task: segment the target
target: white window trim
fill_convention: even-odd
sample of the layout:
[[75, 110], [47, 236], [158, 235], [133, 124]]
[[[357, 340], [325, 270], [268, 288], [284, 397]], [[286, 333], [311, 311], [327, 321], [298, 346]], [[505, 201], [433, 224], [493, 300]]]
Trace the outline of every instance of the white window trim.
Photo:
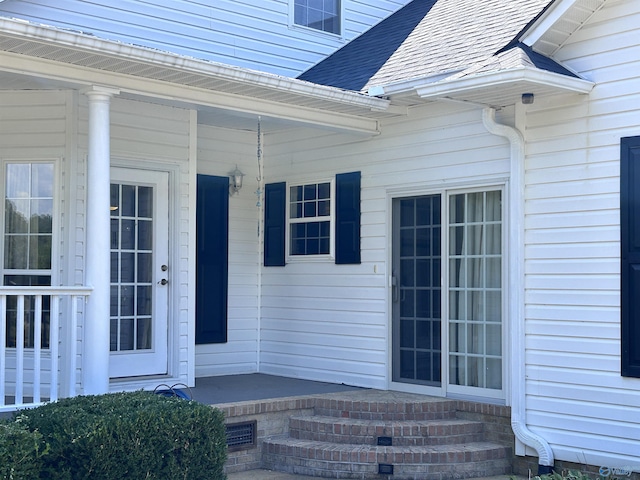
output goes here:
[[[335, 210], [336, 206], [335, 177], [333, 178], [325, 178], [311, 179], [292, 182], [286, 182], [286, 233], [285, 237], [286, 263], [315, 262], [322, 262], [335, 261]], [[330, 196], [331, 204], [329, 220], [330, 226], [329, 254], [309, 255], [291, 255], [290, 251], [291, 235], [291, 224], [296, 223], [304, 223], [304, 220], [296, 222], [291, 222], [290, 213], [290, 195], [291, 187], [314, 184], [320, 184], [323, 183], [330, 183]]]
[[289, 0], [289, 29], [298, 31], [327, 38], [344, 40], [344, 34], [345, 30], [344, 26], [345, 22], [345, 6], [346, 0], [339, 0], [340, 3], [339, 7], [340, 23], [339, 33], [334, 33], [325, 31], [302, 25], [295, 23], [295, 0]]
[[[59, 243], [61, 240], [61, 225], [59, 220], [61, 217], [61, 205], [63, 201], [63, 195], [61, 187], [60, 174], [60, 159], [55, 157], [49, 158], [4, 158], [0, 164], [1, 172], [0, 176], [2, 183], [0, 186], [0, 191], [3, 201], [2, 210], [0, 213], [0, 220], [2, 227], [0, 230], [0, 253], [3, 257], [0, 260], [0, 286], [4, 281], [4, 276], [8, 274], [23, 275], [51, 276], [51, 286], [58, 285], [59, 261]], [[7, 270], [4, 265], [5, 221], [5, 208], [4, 203], [6, 192], [6, 168], [7, 164], [33, 164], [37, 163], [44, 164], [48, 163], [53, 164], [53, 199], [52, 224], [51, 269], [23, 269]]]
[[[63, 249], [60, 244], [63, 240], [62, 225], [60, 221], [64, 196], [61, 178], [61, 161], [60, 157], [42, 158], [25, 157], [27, 158], [7, 158], [0, 160], [0, 195], [3, 200], [0, 215], [0, 220], [2, 227], [0, 231], [0, 270], [0, 286], [4, 285], [4, 275], [49, 276], [51, 286], [59, 285], [59, 266], [61, 262], [60, 253]], [[6, 199], [6, 169], [8, 164], [53, 164], [53, 195], [51, 253], [51, 264], [50, 269], [6, 269], [4, 263], [5, 233], [5, 220], [6, 208], [4, 203]], [[40, 351], [43, 359], [50, 359], [50, 345]], [[25, 347], [25, 359], [33, 358], [33, 347]], [[7, 351], [15, 355], [16, 349], [7, 347]]]
[[[443, 386], [446, 390], [448, 397], [475, 400], [479, 399], [484, 400], [492, 399], [499, 403], [506, 400], [506, 388], [508, 351], [506, 349], [508, 344], [507, 309], [509, 299], [507, 295], [508, 249], [506, 234], [508, 230], [507, 219], [506, 188], [504, 184], [490, 184], [469, 188], [454, 188], [442, 190], [442, 258], [443, 267], [442, 274], [443, 287], [441, 294], [442, 318], [443, 322], [442, 335], [442, 351], [447, 353], [442, 357], [443, 381]], [[501, 217], [502, 235], [501, 270], [502, 274], [501, 291], [502, 295], [501, 306], [501, 316], [502, 336], [501, 343], [502, 353], [501, 357], [502, 365], [502, 388], [498, 390], [489, 388], [455, 385], [450, 382], [449, 349], [449, 255], [450, 251], [448, 230], [450, 217], [449, 202], [452, 196], [463, 194], [487, 192], [501, 190], [502, 202]]]

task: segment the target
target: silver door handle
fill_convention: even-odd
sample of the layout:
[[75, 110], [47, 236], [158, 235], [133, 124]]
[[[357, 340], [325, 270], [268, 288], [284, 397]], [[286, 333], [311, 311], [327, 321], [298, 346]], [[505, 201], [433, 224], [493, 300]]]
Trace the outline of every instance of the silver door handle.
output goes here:
[[397, 277], [393, 274], [391, 278], [392, 298], [392, 302], [394, 302], [394, 303], [398, 301], [398, 292]]

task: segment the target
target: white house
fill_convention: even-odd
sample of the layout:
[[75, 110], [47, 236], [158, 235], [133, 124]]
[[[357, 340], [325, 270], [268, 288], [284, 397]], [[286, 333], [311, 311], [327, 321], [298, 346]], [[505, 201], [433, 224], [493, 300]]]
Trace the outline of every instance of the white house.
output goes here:
[[[640, 469], [640, 318], [637, 314], [636, 220], [635, 161], [640, 159], [640, 3], [634, 0], [502, 0], [324, 1], [321, 11], [299, 0], [190, 1], [144, 2], [4, 0], [0, 5], [0, 191], [4, 197], [0, 307], [0, 410], [64, 396], [140, 388], [171, 382], [194, 384], [196, 377], [256, 372], [510, 405], [518, 455], [534, 455], [544, 467], [565, 462]], [[235, 174], [243, 181], [240, 190], [229, 184]]]

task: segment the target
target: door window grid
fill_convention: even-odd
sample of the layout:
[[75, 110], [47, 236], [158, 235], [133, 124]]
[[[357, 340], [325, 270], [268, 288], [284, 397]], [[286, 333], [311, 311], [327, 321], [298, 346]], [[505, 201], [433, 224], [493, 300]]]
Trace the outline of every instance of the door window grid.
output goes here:
[[[14, 286], [50, 286], [52, 254], [54, 190], [54, 162], [12, 162], [5, 164], [5, 179], [4, 190], [5, 204], [3, 237], [4, 243], [3, 264], [3, 284]], [[6, 347], [16, 347], [16, 327], [23, 323], [25, 331], [24, 347], [33, 349], [34, 343], [35, 309], [35, 296], [25, 296], [24, 319], [17, 321], [17, 298], [11, 296], [7, 300], [7, 328]], [[42, 321], [41, 348], [49, 348], [50, 330], [50, 296], [42, 296], [41, 323]]]
[[449, 197], [449, 342], [449, 380], [451, 384], [500, 390], [502, 386], [502, 213], [501, 190], [459, 194]]
[[432, 385], [441, 385], [441, 291], [440, 287], [441, 269], [441, 254], [440, 249], [441, 239], [441, 207], [440, 194], [431, 196], [400, 200], [399, 291], [400, 312], [399, 339], [399, 380]]
[[341, 27], [340, 14], [341, 5], [339, 0], [294, 0], [294, 24], [333, 34], [340, 34]]
[[331, 251], [332, 231], [331, 182], [297, 185], [289, 187], [289, 253], [293, 256], [318, 255], [329, 255]]
[[152, 334], [153, 248], [153, 187], [120, 184], [111, 184], [111, 302], [110, 351], [148, 350], [152, 348]]

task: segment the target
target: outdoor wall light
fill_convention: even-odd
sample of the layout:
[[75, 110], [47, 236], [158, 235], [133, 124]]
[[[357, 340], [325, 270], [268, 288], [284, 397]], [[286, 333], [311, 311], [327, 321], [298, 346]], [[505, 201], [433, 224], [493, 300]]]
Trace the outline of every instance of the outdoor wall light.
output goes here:
[[532, 93], [523, 93], [521, 99], [523, 104], [527, 105], [535, 103], [534, 102], [534, 94]]
[[235, 171], [229, 173], [230, 180], [230, 184], [229, 188], [230, 192], [230, 196], [237, 194], [240, 190], [242, 188], [244, 173], [241, 172], [236, 165]]

